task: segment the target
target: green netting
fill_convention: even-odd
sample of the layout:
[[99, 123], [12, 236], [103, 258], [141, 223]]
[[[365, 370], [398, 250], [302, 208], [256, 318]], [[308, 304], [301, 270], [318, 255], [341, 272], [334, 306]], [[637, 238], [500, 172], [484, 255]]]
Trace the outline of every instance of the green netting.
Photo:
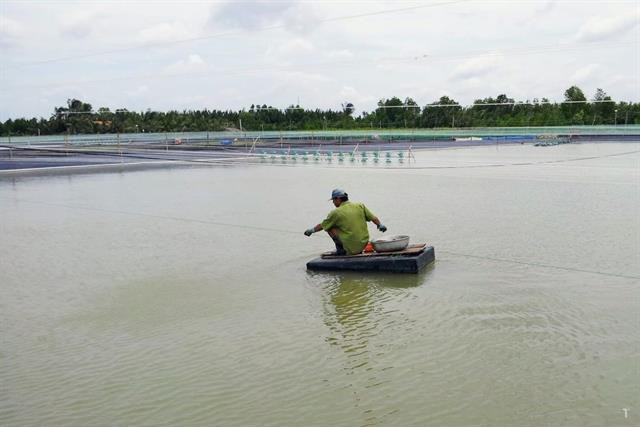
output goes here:
[[306, 141], [340, 141], [345, 142], [365, 140], [405, 140], [414, 141], [445, 140], [455, 138], [517, 136], [539, 137], [552, 136], [601, 136], [640, 135], [640, 125], [620, 125], [616, 126], [581, 126], [515, 127], [419, 129], [374, 129], [352, 130], [296, 131], [249, 131], [158, 133], [115, 134], [69, 135], [0, 138], [1, 144], [37, 144], [58, 143], [81, 144], [126, 144], [136, 142], [165, 142], [169, 144], [195, 142], [227, 143], [236, 145], [269, 140]]

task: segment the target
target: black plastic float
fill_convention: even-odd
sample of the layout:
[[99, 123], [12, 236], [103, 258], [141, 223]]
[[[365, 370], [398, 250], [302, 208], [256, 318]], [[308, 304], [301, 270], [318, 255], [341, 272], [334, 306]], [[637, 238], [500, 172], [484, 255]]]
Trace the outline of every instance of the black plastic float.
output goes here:
[[435, 260], [435, 252], [434, 247], [423, 244], [415, 244], [402, 251], [386, 253], [365, 253], [348, 256], [337, 256], [326, 253], [319, 257], [312, 260], [307, 263], [307, 269], [314, 271], [340, 271], [344, 270], [355, 271], [369, 271], [407, 273], [418, 273], [422, 268]]

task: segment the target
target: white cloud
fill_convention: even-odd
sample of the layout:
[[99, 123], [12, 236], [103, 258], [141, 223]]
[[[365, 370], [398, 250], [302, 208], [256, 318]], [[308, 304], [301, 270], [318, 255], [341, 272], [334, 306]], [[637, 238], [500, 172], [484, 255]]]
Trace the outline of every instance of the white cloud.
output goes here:
[[213, 28], [228, 27], [254, 31], [265, 28], [282, 26], [290, 32], [299, 33], [305, 33], [313, 29], [318, 19], [310, 3], [284, 0], [275, 2], [269, 1], [229, 1], [213, 9], [209, 21], [209, 26]]
[[601, 86], [614, 89], [606, 90], [608, 94], [612, 96], [613, 99], [618, 100], [623, 100], [631, 102], [638, 102], [638, 98], [640, 97], [640, 80], [637, 76], [633, 76], [620, 74], [616, 74], [604, 78]]
[[599, 64], [594, 64], [592, 63], [580, 68], [573, 73], [570, 78], [571, 82], [582, 83], [588, 81], [593, 79], [593, 78], [597, 72], [601, 67]]
[[[3, 2], [0, 26], [0, 62], [4, 65], [0, 91], [7, 100], [0, 108], [0, 120], [16, 116], [50, 114], [54, 105], [61, 105], [69, 97], [77, 97], [95, 105], [142, 110], [176, 108], [181, 101], [202, 102], [196, 95], [207, 92], [209, 108], [239, 108], [257, 102], [284, 107], [299, 100], [306, 106], [337, 108], [345, 101], [353, 102], [359, 111], [372, 108], [380, 98], [411, 97], [422, 105], [448, 93], [461, 103], [502, 93], [518, 99], [546, 97], [560, 100], [565, 89], [577, 83], [587, 94], [600, 87], [617, 99], [640, 101], [636, 50], [625, 41], [638, 34], [637, 5], [618, 1], [614, 7], [591, 1], [471, 2], [344, 19], [330, 19], [411, 6], [427, 2], [392, 2], [280, 0], [219, 2], [210, 0], [181, 2], [120, 2], [49, 2], [17, 1]], [[54, 88], [48, 105], [40, 100], [44, 89]], [[569, 50], [545, 49], [561, 42], [574, 46]], [[201, 36], [211, 37], [178, 44], [172, 42]], [[501, 52], [497, 55], [469, 56], [472, 52]], [[593, 46], [580, 41], [605, 40]]]
[[7, 17], [1, 17], [0, 26], [0, 49], [4, 49], [14, 47], [18, 45], [19, 41], [23, 35], [24, 30], [22, 25], [18, 22]]
[[81, 10], [69, 16], [66, 16], [61, 29], [61, 33], [65, 36], [71, 38], [81, 38], [81, 39], [89, 37], [95, 29], [96, 13], [91, 11], [83, 11]]
[[218, 9], [213, 11], [209, 21], [210, 27], [217, 28], [221, 26], [240, 28], [248, 30], [254, 30], [269, 25], [273, 25], [281, 21], [283, 13], [288, 9], [294, 6], [293, 1], [272, 2], [260, 1], [255, 2], [235, 1], [231, 1], [222, 4]]
[[172, 42], [178, 40], [183, 40], [194, 36], [187, 29], [186, 25], [179, 22], [171, 23], [163, 22], [140, 30], [138, 36], [141, 43], [146, 44], [152, 44], [168, 42]]
[[555, 7], [556, 5], [556, 1], [554, 0], [548, 0], [537, 7], [536, 6], [535, 13], [538, 15], [545, 15], [552, 11]]
[[497, 67], [502, 60], [501, 54], [496, 53], [488, 55], [472, 58], [459, 65], [453, 70], [452, 77], [456, 79], [471, 79], [486, 75]]
[[331, 50], [326, 53], [327, 58], [332, 59], [341, 60], [352, 59], [354, 56], [353, 52], [348, 49], [339, 49], [335, 50]]
[[306, 34], [311, 32], [316, 29], [319, 22], [319, 19], [312, 7], [311, 4], [302, 2], [295, 5], [296, 6], [287, 10], [283, 17], [283, 22], [287, 29], [292, 32], [302, 34]]
[[575, 37], [575, 41], [586, 42], [603, 41], [625, 33], [638, 26], [640, 22], [640, 18], [636, 12], [625, 16], [607, 17], [595, 17], [588, 20], [579, 30]]
[[481, 88], [486, 88], [486, 83], [481, 78], [475, 77], [471, 77], [463, 80], [458, 88], [459, 91], [474, 91]]
[[343, 86], [340, 91], [340, 95], [342, 98], [349, 99], [359, 97], [360, 95], [356, 89], [350, 86]]
[[350, 86], [342, 86], [339, 92], [340, 99], [342, 99], [342, 103], [350, 102], [354, 105], [355, 111], [356, 116], [360, 111], [370, 109], [370, 106], [374, 105], [379, 100], [371, 95], [364, 95], [354, 88]]
[[320, 83], [325, 83], [330, 81], [332, 79], [323, 74], [317, 73], [311, 73], [299, 71], [286, 71], [284, 72], [280, 72], [281, 76], [281, 79], [291, 83], [303, 86]]
[[127, 91], [126, 90], [126, 94], [131, 97], [138, 97], [147, 94], [149, 91], [149, 87], [146, 85], [141, 85], [131, 90]]
[[199, 94], [196, 94], [186, 97], [180, 99], [179, 104], [180, 109], [201, 109], [205, 108], [210, 107], [210, 103], [208, 99], [205, 95]]
[[182, 59], [170, 65], [164, 69], [165, 73], [170, 74], [178, 74], [199, 72], [204, 71], [209, 67], [207, 63], [197, 54], [190, 54], [186, 59]]
[[316, 49], [312, 42], [306, 39], [300, 38], [292, 38], [281, 44], [277, 46], [274, 53], [280, 56], [289, 56], [296, 55], [313, 53]]

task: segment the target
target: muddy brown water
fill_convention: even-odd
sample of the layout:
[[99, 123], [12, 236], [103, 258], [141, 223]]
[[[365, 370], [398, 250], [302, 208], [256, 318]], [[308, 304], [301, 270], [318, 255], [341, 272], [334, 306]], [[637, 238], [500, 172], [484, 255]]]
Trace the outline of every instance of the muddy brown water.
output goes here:
[[[418, 152], [416, 163], [395, 168], [299, 163], [293, 167], [271, 164], [156, 169], [140, 171], [0, 177], [0, 425], [349, 425], [637, 425], [640, 421], [640, 143], [609, 143], [550, 147], [504, 146]], [[320, 221], [330, 208], [329, 193], [339, 185], [377, 214], [393, 234], [409, 234], [412, 241], [435, 245], [437, 261], [418, 275], [308, 273], [304, 263], [332, 245], [320, 232], [308, 239], [302, 231]], [[381, 235], [371, 226], [372, 238]]]

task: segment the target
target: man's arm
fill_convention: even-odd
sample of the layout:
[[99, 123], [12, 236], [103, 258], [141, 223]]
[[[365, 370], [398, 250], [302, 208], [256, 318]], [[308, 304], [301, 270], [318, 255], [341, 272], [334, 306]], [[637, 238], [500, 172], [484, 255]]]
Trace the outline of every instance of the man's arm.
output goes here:
[[381, 232], [385, 232], [387, 229], [380, 221], [378, 217], [371, 212], [363, 203], [362, 206], [363, 210], [364, 208], [364, 212], [365, 220], [373, 222]]
[[337, 219], [337, 213], [335, 209], [328, 214], [327, 218], [320, 223], [306, 230], [304, 233], [307, 237], [314, 233], [323, 230], [329, 230], [335, 227]]
[[382, 232], [386, 232], [387, 229], [386, 226], [384, 226], [376, 216], [373, 216], [372, 220], [371, 221], [376, 225], [378, 230]]
[[308, 229], [304, 232], [305, 235], [310, 236], [314, 233], [322, 230], [323, 229], [321, 224], [318, 224], [313, 227]]

